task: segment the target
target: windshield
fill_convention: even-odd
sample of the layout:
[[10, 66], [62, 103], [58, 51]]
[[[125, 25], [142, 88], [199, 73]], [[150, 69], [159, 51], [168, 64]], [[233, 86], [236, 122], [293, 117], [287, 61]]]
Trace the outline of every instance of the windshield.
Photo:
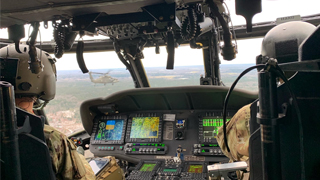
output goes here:
[[[303, 0], [305, 1], [297, 0], [262, 0], [262, 12], [255, 15], [252, 20], [253, 24], [256, 23], [272, 21], [276, 21], [277, 18], [297, 15], [304, 16], [319, 14], [319, 10], [318, 5], [319, 7], [320, 3], [318, 0]], [[230, 10], [231, 19], [233, 23], [233, 25], [242, 25], [247, 24], [245, 20], [242, 16], [236, 15], [235, 8], [235, 0], [224, 0], [224, 1], [227, 5], [229, 10]]]
[[[83, 101], [94, 98], [101, 97], [106, 97], [112, 93], [126, 89], [134, 88], [133, 82], [129, 72], [125, 69], [124, 65], [113, 68], [109, 66], [103, 66], [105, 60], [110, 64], [116, 64], [120, 61], [116, 58], [111, 58], [106, 60], [101, 57], [105, 57], [105, 53], [99, 53], [95, 55], [101, 59], [93, 62], [100, 64], [101, 68], [105, 67], [105, 69], [94, 69], [89, 62], [87, 68], [92, 72], [93, 81], [90, 78], [89, 74], [83, 74], [79, 69], [75, 68], [76, 69], [71, 68], [74, 63], [77, 65], [74, 58], [75, 54], [67, 54], [57, 62], [57, 75], [58, 77], [56, 87], [56, 96], [45, 108], [46, 114], [49, 121], [50, 125], [56, 128], [67, 135], [83, 129], [80, 114], [80, 106]], [[94, 83], [93, 80], [104, 77], [106, 83]], [[118, 82], [112, 83], [107, 82], [109, 78], [114, 78], [118, 79]], [[109, 73], [107, 74], [99, 74], [101, 73]], [[63, 63], [59, 62], [66, 61]]]
[[[79, 69], [76, 59], [76, 53], [66, 54], [61, 58], [57, 60], [57, 87], [55, 99], [50, 102], [45, 108], [46, 113], [50, 124], [65, 134], [70, 134], [79, 130], [83, 129], [80, 116], [79, 108], [82, 102], [91, 98], [104, 97], [119, 91], [134, 88], [134, 84], [128, 71], [118, 58], [115, 52], [97, 52], [93, 53], [85, 53], [84, 57], [87, 67], [93, 73], [89, 74], [83, 74]], [[175, 63], [174, 70], [166, 70], [167, 53], [165, 47], [160, 48], [160, 54], [155, 54], [155, 48], [145, 48], [143, 52], [145, 57], [142, 61], [151, 87], [161, 87], [180, 86], [199, 85], [201, 75], [204, 75], [203, 59], [202, 50], [196, 49], [192, 49], [188, 46], [179, 46], [175, 51]], [[253, 23], [273, 21], [280, 17], [296, 15], [304, 16], [318, 13], [319, 2], [316, 0], [307, 0], [303, 1], [293, 0], [262, 0], [262, 13], [255, 15], [253, 19]], [[233, 61], [226, 61], [220, 56], [221, 63], [220, 68], [221, 78], [224, 85], [229, 87], [240, 73], [245, 69], [255, 64], [255, 57], [260, 54], [262, 38], [252, 38], [254, 39], [237, 40], [238, 53]], [[258, 90], [257, 85], [257, 74], [255, 70], [248, 74], [238, 83], [237, 88], [255, 92]], [[246, 23], [244, 18], [235, 14], [234, 0], [225, 0], [230, 12], [233, 25], [243, 25]], [[44, 29], [41, 22], [40, 36], [38, 36], [38, 42], [45, 41], [52, 41], [52, 36], [53, 28]], [[8, 39], [8, 35], [6, 29], [0, 29], [0, 38]], [[100, 36], [90, 37], [86, 36], [82, 39], [106, 39], [106, 37]], [[26, 36], [31, 32], [28, 26], [25, 26]], [[26, 41], [27, 37], [21, 40]], [[80, 40], [77, 36], [76, 40]]]

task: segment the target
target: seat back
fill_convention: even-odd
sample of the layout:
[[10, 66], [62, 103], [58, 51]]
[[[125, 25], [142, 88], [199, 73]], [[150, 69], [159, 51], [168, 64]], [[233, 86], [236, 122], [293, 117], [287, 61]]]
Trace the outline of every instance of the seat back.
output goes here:
[[257, 122], [257, 117], [256, 119], [257, 113], [257, 104], [258, 100], [251, 104], [250, 110], [250, 114], [251, 118], [250, 119], [250, 133], [251, 133], [249, 141], [249, 155], [250, 175], [250, 179], [254, 180], [258, 180], [263, 179], [262, 164], [261, 144], [261, 135], [260, 126]]
[[53, 171], [51, 159], [50, 155], [49, 150], [45, 142], [44, 134], [43, 129], [44, 126], [43, 121], [40, 117], [34, 115], [17, 108], [17, 122], [19, 128], [18, 130], [19, 134], [18, 137], [20, 157], [21, 170], [21, 174], [22, 180], [27, 180], [31, 179], [36, 180], [52, 180], [56, 179]]
[[[300, 123], [299, 121], [297, 110], [294, 106], [291, 105], [291, 96], [287, 88], [283, 85], [277, 88], [278, 113], [283, 113], [284, 108], [282, 105], [286, 104], [288, 105], [285, 116], [279, 124], [280, 144], [281, 171], [282, 179], [295, 179], [299, 180], [306, 179], [319, 179], [320, 175], [320, 155], [319, 151], [320, 147], [320, 120], [320, 114], [318, 110], [320, 107], [320, 84], [313, 82], [318, 82], [320, 78], [320, 73], [316, 72], [298, 72], [290, 81], [290, 83], [297, 100], [301, 117]], [[257, 114], [257, 104], [251, 106], [251, 114], [250, 129], [251, 135], [249, 143], [250, 179], [253, 180], [260, 180], [263, 176], [263, 166], [261, 148], [261, 133], [258, 127], [256, 118]], [[303, 134], [302, 139], [300, 129], [302, 130]]]

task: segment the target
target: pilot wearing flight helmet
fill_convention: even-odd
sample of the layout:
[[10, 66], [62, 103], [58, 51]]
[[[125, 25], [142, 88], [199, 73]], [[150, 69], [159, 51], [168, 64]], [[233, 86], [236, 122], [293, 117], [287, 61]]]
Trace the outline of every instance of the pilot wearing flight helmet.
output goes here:
[[[38, 74], [34, 74], [27, 68], [29, 67], [28, 62], [30, 58], [28, 53], [29, 51], [29, 46], [25, 45], [20, 45], [20, 49], [23, 53], [18, 53], [15, 49], [14, 43], [0, 49], [0, 56], [3, 58], [18, 58], [19, 60], [17, 68], [11, 67], [4, 67], [15, 70], [17, 74], [15, 81], [16, 82], [11, 84], [14, 86], [16, 107], [17, 106], [34, 115], [33, 109], [34, 103], [38, 98], [45, 102], [48, 102], [54, 98], [56, 89], [56, 73], [54, 61], [48, 53], [37, 48], [37, 54], [43, 65], [43, 71]], [[57, 179], [96, 179], [94, 174], [90, 166], [83, 156], [77, 152], [75, 144], [68, 139], [66, 135], [63, 134], [54, 128], [48, 125], [44, 125], [44, 133], [46, 141], [52, 161], [52, 166]]]
[[[262, 43], [261, 54], [262, 56], [266, 56], [277, 59], [278, 63], [287, 63], [299, 60], [298, 59], [298, 47], [316, 28], [315, 26], [309, 23], [297, 21], [292, 21], [294, 22], [289, 22], [278, 25], [270, 30], [265, 36]], [[248, 161], [249, 155], [249, 145], [250, 129], [249, 125], [250, 115], [250, 109], [251, 103], [241, 108], [226, 125], [226, 131], [230, 152], [229, 154], [227, 150], [224, 142], [223, 127], [218, 130], [217, 140], [223, 152], [226, 156], [230, 158], [230, 161]], [[285, 74], [287, 78], [291, 77], [294, 74], [286, 73]], [[283, 83], [281, 79], [279, 79], [279, 83]]]

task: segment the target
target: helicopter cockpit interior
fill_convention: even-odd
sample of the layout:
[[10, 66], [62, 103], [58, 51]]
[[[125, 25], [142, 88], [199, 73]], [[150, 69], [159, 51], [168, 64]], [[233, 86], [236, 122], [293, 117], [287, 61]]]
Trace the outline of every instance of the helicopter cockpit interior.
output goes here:
[[[220, 52], [224, 60], [230, 61], [236, 58], [237, 47], [233, 40], [257, 37], [263, 37], [269, 30], [277, 25], [276, 22], [252, 23], [253, 16], [262, 11], [261, 0], [235, 0], [236, 13], [246, 18], [246, 25], [238, 26], [230, 26], [230, 18], [223, 5], [223, 0], [163, 0], [83, 1], [68, 0], [52, 1], [28, 1], [22, 2], [14, 0], [1, 2], [0, 28], [8, 28], [8, 39], [0, 39], [0, 48], [14, 43], [16, 52], [20, 52], [19, 45], [21, 39], [25, 37], [25, 24], [30, 24], [33, 29], [29, 38], [28, 47], [38, 47], [60, 59], [65, 53], [75, 53], [79, 67], [83, 73], [89, 73], [92, 83], [116, 83], [118, 80], [106, 74], [101, 77], [94, 79], [87, 67], [83, 52], [114, 51], [131, 75], [135, 88], [118, 92], [108, 96], [85, 100], [79, 108], [84, 130], [73, 134], [69, 138], [79, 147], [91, 152], [94, 156], [89, 162], [98, 179], [126, 179], [130, 180], [139, 179], [161, 180], [190, 179], [206, 180], [211, 179], [244, 179], [236, 174], [236, 170], [252, 180], [265, 179], [318, 179], [320, 163], [319, 105], [320, 89], [319, 81], [320, 45], [320, 28], [318, 27], [299, 47], [297, 62], [279, 64], [273, 59], [257, 55], [257, 65], [246, 69], [230, 87], [225, 87], [222, 82], [220, 72]], [[0, 83], [1, 109], [1, 170], [3, 179], [55, 179], [49, 162], [50, 156], [45, 144], [43, 134], [39, 131], [41, 118], [24, 112], [15, 106], [12, 87], [8, 82], [16, 78], [3, 75], [10, 71], [2, 68], [7, 61], [4, 54], [0, 54], [1, 79]], [[179, 45], [188, 45], [193, 49], [202, 49], [205, 75], [199, 79], [200, 86], [151, 87], [141, 59], [145, 58], [142, 50], [147, 47], [154, 47], [156, 55], [162, 46], [166, 46], [167, 56], [166, 70], [174, 70], [175, 50]], [[251, 104], [249, 160], [245, 162], [232, 162], [223, 153], [216, 138], [220, 128], [235, 115], [238, 110], [247, 104]], [[258, 94], [234, 88], [240, 78], [250, 71], [258, 69], [259, 89]], [[36, 42], [41, 21], [46, 27], [50, 21], [54, 29], [52, 42]], [[41, 62], [36, 58], [38, 54], [31, 51], [29, 67], [34, 74], [41, 72]], [[300, 20], [316, 25], [320, 24], [320, 15], [302, 17]], [[94, 36], [99, 35], [107, 38], [100, 40], [76, 40], [76, 36]], [[30, 144], [21, 142], [23, 138], [30, 139], [29, 135], [16, 135], [27, 133], [38, 138]], [[283, 74], [283, 71], [295, 72], [295, 76], [288, 80]], [[279, 76], [285, 83], [278, 87], [276, 81]], [[285, 22], [296, 18], [292, 16], [278, 20]], [[36, 164], [35, 171], [29, 170], [31, 162]], [[38, 115], [45, 115], [41, 109], [34, 112]], [[35, 156], [23, 157], [38, 151]], [[108, 76], [108, 81], [103, 80], [104, 76]]]

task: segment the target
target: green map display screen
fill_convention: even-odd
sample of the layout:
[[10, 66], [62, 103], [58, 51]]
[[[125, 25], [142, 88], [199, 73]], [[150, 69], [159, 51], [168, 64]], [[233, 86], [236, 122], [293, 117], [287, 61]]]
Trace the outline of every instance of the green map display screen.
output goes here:
[[202, 173], [203, 171], [203, 165], [189, 165], [188, 170], [189, 173]]
[[[218, 133], [218, 129], [222, 126], [223, 126], [223, 119], [203, 119], [203, 134], [204, 138], [216, 138], [216, 137]], [[227, 118], [227, 121], [231, 120]]]
[[130, 138], [158, 138], [159, 126], [160, 117], [133, 117], [132, 122], [131, 130], [130, 134]]
[[151, 163], [153, 164], [149, 163], [148, 165], [148, 163], [144, 163], [146, 164], [143, 164], [139, 171], [152, 171], [156, 165], [155, 163]]
[[108, 120], [100, 121], [98, 125], [98, 131], [95, 136], [94, 140], [121, 140], [123, 130], [124, 120], [120, 119], [116, 119], [118, 120]]

